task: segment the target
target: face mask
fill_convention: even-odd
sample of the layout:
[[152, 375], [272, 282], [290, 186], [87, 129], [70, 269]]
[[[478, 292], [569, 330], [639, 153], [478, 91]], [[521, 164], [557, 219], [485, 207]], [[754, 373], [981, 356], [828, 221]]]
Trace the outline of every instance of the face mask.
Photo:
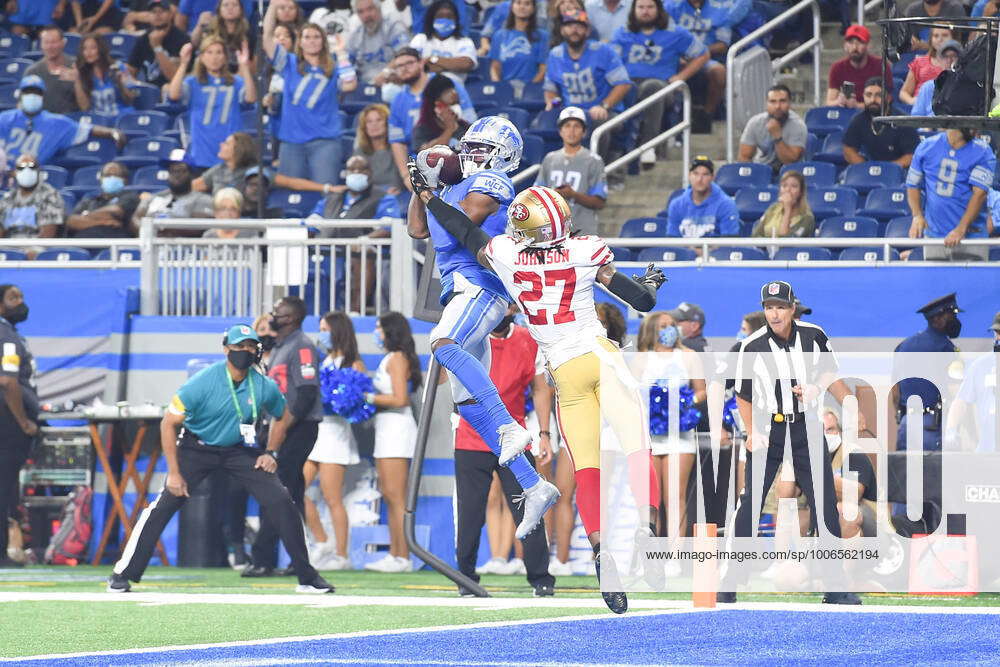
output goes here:
[[962, 324], [960, 320], [956, 316], [947, 323], [945, 331], [947, 337], [952, 338], [956, 338], [960, 335]]
[[462, 118], [462, 114], [463, 112], [462, 108], [460, 104], [456, 103], [448, 107], [458, 118]]
[[676, 326], [667, 326], [659, 331], [658, 338], [659, 343], [667, 347], [672, 347], [676, 344], [679, 335]]
[[736, 339], [737, 341], [741, 341], [747, 338], [748, 336], [749, 335], [741, 330], [736, 334]]
[[829, 450], [832, 452], [839, 448], [841, 444], [841, 434], [824, 434], [827, 441]]
[[35, 114], [41, 111], [43, 103], [43, 96], [33, 93], [29, 93], [20, 95], [20, 106], [23, 111], [28, 114]]
[[433, 21], [433, 28], [436, 34], [442, 39], [447, 39], [455, 32], [456, 24], [454, 20], [449, 18], [440, 18]]
[[255, 360], [256, 355], [252, 352], [245, 350], [230, 350], [227, 354], [227, 358], [234, 367], [239, 370], [245, 370], [251, 367]]
[[493, 333], [500, 335], [506, 334], [509, 328], [514, 320], [515, 315], [506, 315], [497, 325], [493, 330]]
[[37, 185], [39, 177], [39, 171], [36, 169], [22, 169], [15, 172], [15, 178], [19, 186], [26, 188], [33, 188]]
[[369, 184], [368, 175], [363, 173], [349, 173], [346, 177], [345, 182], [348, 189], [354, 192], [361, 192], [367, 189]]
[[259, 336], [262, 346], [263, 351], [270, 351], [275, 347], [276, 343], [276, 337], [271, 335], [264, 335]]
[[22, 303], [8, 311], [4, 316], [5, 319], [12, 324], [17, 324], [27, 319], [29, 310], [27, 305], [22, 302]]
[[384, 343], [384, 339], [382, 334], [380, 330], [375, 330], [374, 335], [374, 340], [376, 347], [380, 349], [384, 349], [385, 344]]
[[116, 194], [122, 191], [125, 185], [123, 177], [118, 176], [105, 176], [101, 178], [101, 190], [106, 194]]
[[331, 334], [329, 331], [320, 331], [318, 336], [316, 340], [317, 346], [325, 350], [329, 350], [333, 348]]

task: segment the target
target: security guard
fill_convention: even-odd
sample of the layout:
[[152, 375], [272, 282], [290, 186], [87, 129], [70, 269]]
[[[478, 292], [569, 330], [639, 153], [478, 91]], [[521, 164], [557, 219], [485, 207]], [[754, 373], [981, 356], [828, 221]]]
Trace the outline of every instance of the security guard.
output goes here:
[[0, 285], [0, 387], [4, 396], [0, 402], [0, 567], [20, 567], [21, 564], [7, 558], [8, 536], [8, 516], [18, 503], [18, 481], [20, 469], [26, 459], [37, 433], [38, 400], [34, 384], [34, 362], [25, 340], [15, 326], [27, 318], [29, 310], [17, 285]]
[[[906, 427], [908, 419], [919, 418], [923, 424], [923, 450], [940, 450], [942, 442], [942, 399], [937, 384], [948, 380], [944, 377], [933, 377], [926, 379], [908, 377], [909, 373], [898, 369], [893, 376], [905, 378], [893, 387], [891, 395], [891, 404], [895, 406], [898, 425], [896, 448], [901, 451], [907, 449]], [[958, 350], [951, 340], [959, 336], [962, 325], [957, 316], [962, 310], [958, 307], [955, 292], [929, 302], [917, 311], [927, 319], [927, 328], [905, 339], [895, 348], [895, 352], [915, 352], [954, 353]], [[908, 414], [907, 401], [911, 395], [918, 395], [923, 403], [922, 414]], [[924, 375], [943, 376], [939, 371], [940, 364], [934, 364], [934, 368], [922, 364]]]
[[[276, 475], [278, 452], [285, 439], [289, 417], [284, 398], [275, 383], [253, 367], [261, 359], [262, 345], [253, 327], [237, 324], [228, 330], [222, 342], [226, 359], [204, 369], [188, 380], [173, 398], [160, 426], [161, 445], [168, 469], [165, 487], [149, 507], [144, 509], [108, 582], [107, 592], [128, 592], [131, 582], [140, 580], [160, 535], [172, 516], [184, 503], [190, 486], [195, 486], [214, 470], [221, 468], [241, 483], [276, 520], [277, 529], [296, 569], [299, 583], [296, 593], [329, 593], [334, 589], [309, 563], [300, 515], [289, 494]], [[256, 445], [256, 428], [264, 412], [272, 417], [266, 451]]]
[[[837, 370], [829, 339], [818, 325], [795, 320], [795, 299], [791, 285], [783, 281], [772, 281], [761, 286], [761, 301], [767, 325], [744, 339], [737, 355], [735, 373], [738, 411], [748, 431], [745, 481], [728, 537], [751, 537], [753, 517], [753, 463], [764, 462], [763, 489], [770, 488], [782, 463], [786, 436], [790, 441], [795, 479], [805, 496], [812, 512], [812, 527], [815, 535], [820, 515], [831, 534], [840, 538], [840, 527], [830, 455], [825, 436], [822, 441], [822, 456], [819, 467], [824, 480], [823, 513], [817, 511], [807, 432], [822, 433], [817, 407], [821, 388], [832, 380]], [[719, 602], [736, 602], [736, 576], [724, 578], [717, 597]], [[826, 592], [822, 602], [836, 604], [861, 604], [859, 596], [848, 592]], [[828, 390], [840, 404], [851, 392], [843, 381], [837, 380], [828, 385]], [[765, 500], [762, 496], [756, 501], [759, 509]], [[788, 379], [789, 368], [795, 377]]]

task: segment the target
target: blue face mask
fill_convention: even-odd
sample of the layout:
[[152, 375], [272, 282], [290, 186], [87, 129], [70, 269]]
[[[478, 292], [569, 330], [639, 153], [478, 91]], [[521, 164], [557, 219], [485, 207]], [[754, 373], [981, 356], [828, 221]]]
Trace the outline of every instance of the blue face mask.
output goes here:
[[736, 339], [737, 341], [741, 341], [747, 338], [749, 334], [745, 333], [742, 329], [736, 334]]
[[433, 28], [436, 34], [442, 39], [447, 39], [456, 31], [456, 23], [453, 19], [447, 18], [440, 18], [433, 21]]
[[660, 330], [658, 334], [658, 339], [659, 343], [667, 347], [674, 347], [677, 342], [679, 334], [677, 328], [674, 326], [667, 326]]
[[320, 331], [316, 340], [317, 346], [324, 350], [331, 350], [333, 346], [330, 331]]
[[379, 349], [384, 349], [384, 339], [382, 334], [380, 330], [376, 329], [374, 332], [374, 341], [376, 345]]
[[101, 190], [106, 194], [116, 194], [122, 191], [124, 187], [124, 179], [119, 176], [105, 176], [101, 178]]

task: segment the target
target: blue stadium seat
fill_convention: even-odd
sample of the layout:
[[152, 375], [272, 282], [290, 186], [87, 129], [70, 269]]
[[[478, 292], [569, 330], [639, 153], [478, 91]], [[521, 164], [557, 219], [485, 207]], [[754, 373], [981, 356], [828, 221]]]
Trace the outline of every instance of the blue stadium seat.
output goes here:
[[67, 170], [61, 167], [52, 165], [42, 166], [42, 180], [58, 190], [67, 185], [69, 178], [69, 174]]
[[857, 214], [877, 219], [881, 222], [885, 222], [895, 217], [909, 215], [909, 209], [905, 187], [894, 187], [890, 188], [875, 188], [869, 192], [863, 208]]
[[75, 33], [68, 33], [70, 32], [64, 34], [64, 38], [66, 43], [64, 49], [64, 54], [75, 57], [78, 53], [80, 44], [82, 40], [82, 35]]
[[559, 140], [559, 136], [557, 122], [561, 108], [554, 108], [550, 110], [539, 112], [529, 126], [530, 131], [541, 136], [547, 140], [551, 138]]
[[540, 164], [545, 156], [545, 148], [544, 141], [536, 135], [528, 134], [524, 134], [523, 139], [524, 144], [520, 166], [522, 168], [536, 164]]
[[832, 132], [845, 130], [853, 117], [859, 110], [836, 106], [824, 106], [810, 109], [806, 112], [805, 121], [808, 131], [819, 136], [825, 136]]
[[27, 260], [27, 254], [24, 252], [19, 250], [7, 248], [8, 249], [0, 249], [0, 261], [23, 261]]
[[875, 188], [884, 187], [895, 187], [903, 184], [905, 178], [903, 170], [899, 165], [891, 162], [870, 161], [868, 162], [848, 165], [843, 174], [843, 185], [853, 187], [859, 194], [864, 195]]
[[[466, 87], [472, 83], [485, 82], [490, 82], [490, 73], [491, 59], [487, 58], [480, 58], [475, 69], [468, 73], [465, 83]], [[472, 38], [472, 33], [479, 33], [470, 29], [468, 36], [473, 39], [474, 44], [478, 45], [480, 41], [480, 37]]]
[[[72, 185], [64, 187], [60, 192], [63, 195], [69, 194], [73, 196], [74, 200], [71, 204], [74, 206], [84, 199], [99, 193], [100, 189], [99, 183], [85, 185]], [[64, 196], [64, 203], [67, 198]]]
[[621, 262], [633, 261], [633, 253], [632, 249], [625, 247], [618, 246], [610, 248], [614, 254], [614, 261]]
[[905, 79], [908, 73], [909, 64], [917, 57], [926, 53], [925, 51], [911, 51], [909, 52], [899, 54], [899, 60], [892, 64], [891, 72], [893, 77], [896, 78]]
[[[118, 248], [118, 258], [121, 260], [130, 260], [137, 261], [141, 259], [141, 252], [139, 248]], [[105, 248], [98, 253], [95, 258], [97, 260], [111, 260], [111, 248]]]
[[18, 81], [23, 77], [25, 70], [32, 66], [34, 62], [24, 58], [10, 58], [0, 61], [0, 77], [14, 81]]
[[772, 259], [778, 261], [829, 261], [833, 259], [833, 255], [829, 249], [817, 247], [785, 247], [779, 249]]
[[71, 213], [75, 207], [77, 200], [76, 194], [65, 189], [60, 189], [60, 195], [63, 200], [64, 205], [64, 209], [67, 214]]
[[531, 115], [526, 110], [512, 106], [509, 106], [498, 109], [494, 114], [506, 118], [518, 128], [526, 128], [530, 125]]
[[16, 58], [20, 56], [30, 48], [30, 39], [24, 36], [11, 34], [5, 34], [0, 37], [0, 58]]
[[118, 119], [116, 126], [123, 131], [132, 132], [140, 132], [147, 136], [157, 136], [170, 128], [170, 116], [160, 111], [137, 111], [125, 114]]
[[638, 254], [635, 261], [647, 262], [695, 261], [697, 254], [690, 248], [675, 247], [661, 248], [644, 248]]
[[884, 238], [908, 238], [909, 234], [909, 230], [912, 224], [912, 216], [908, 215], [903, 215], [889, 220], [884, 231]]
[[816, 153], [820, 152], [822, 148], [823, 139], [812, 133], [809, 133], [807, 137], [807, 142], [803, 158], [806, 160], [813, 160]]
[[909, 256], [907, 257], [907, 261], [924, 261], [924, 251], [923, 247], [914, 247], [910, 252]]
[[769, 206], [778, 201], [778, 189], [774, 185], [760, 188], [743, 188], [736, 193], [734, 200], [742, 220], [746, 221], [757, 220], [766, 210]]
[[466, 87], [476, 109], [479, 110], [481, 102], [489, 102], [493, 103], [495, 107], [500, 108], [511, 105], [514, 101], [514, 94], [513, 89], [510, 83], [505, 81], [496, 82], [485, 80], [484, 81], [466, 84]]
[[815, 161], [802, 161], [783, 166], [780, 171], [779, 176], [779, 182], [781, 177], [788, 171], [797, 171], [805, 177], [806, 181], [807, 187], [814, 186], [826, 187], [835, 185], [837, 170], [835, 166], [829, 162]]
[[124, 60], [128, 58], [131, 53], [138, 38], [133, 34], [121, 32], [106, 34], [105, 40], [113, 56], [120, 60]]
[[8, 83], [6, 84], [0, 84], [0, 110], [12, 109], [16, 107], [17, 101], [15, 97], [15, 92], [17, 89], [18, 83]]
[[359, 113], [362, 109], [370, 104], [378, 103], [382, 103], [380, 87], [366, 84], [364, 85], [359, 85], [355, 90], [345, 94], [340, 104], [340, 108], [353, 115]]
[[92, 138], [83, 143], [69, 148], [55, 159], [55, 163], [69, 169], [91, 165], [103, 165], [113, 160], [117, 153], [117, 146], [109, 139], [96, 139]]
[[136, 169], [141, 167], [157, 165], [168, 160], [170, 152], [175, 149], [179, 148], [179, 144], [171, 139], [157, 137], [153, 138], [133, 139], [124, 148], [121, 156], [115, 159], [132, 169]]
[[138, 83], [131, 87], [137, 94], [133, 101], [133, 106], [136, 110], [143, 111], [151, 111], [160, 102], [161, 96], [161, 92], [158, 87], [143, 83]]
[[875, 219], [861, 216], [836, 216], [825, 219], [820, 225], [816, 236], [826, 238], [877, 238], [879, 229], [878, 223]]
[[736, 162], [723, 165], [717, 169], [714, 180], [725, 192], [731, 196], [744, 187], [754, 187], [761, 188], [770, 185], [773, 172], [769, 166], [763, 164], [746, 162]]
[[990, 248], [988, 257], [989, 261], [1000, 261], [1000, 246], [994, 246]]
[[77, 247], [68, 247], [52, 248], [44, 250], [36, 256], [36, 260], [41, 261], [89, 261], [92, 255], [85, 249]]
[[807, 200], [817, 221], [821, 221], [831, 216], [849, 216], [854, 214], [857, 208], [857, 202], [858, 196], [856, 191], [851, 188], [840, 186], [821, 188], [807, 188]]
[[730, 247], [716, 248], [710, 252], [710, 260], [715, 261], [744, 261], [767, 260], [769, 256], [762, 250], [755, 247], [734, 246]]
[[149, 166], [141, 167], [135, 171], [132, 177], [132, 183], [135, 185], [156, 186], [158, 188], [167, 188], [167, 183], [168, 171], [163, 167], [155, 166]]
[[821, 149], [812, 155], [813, 160], [828, 162], [841, 167], [847, 163], [843, 156], [843, 132], [834, 132], [826, 136]]
[[[867, 246], [863, 247], [856, 247], [844, 248], [840, 253], [838, 259], [842, 261], [859, 261], [872, 262], [883, 261], [884, 253], [883, 248], [878, 246]], [[899, 261], [899, 252], [893, 248], [890, 251], [890, 261]]]
[[545, 105], [543, 83], [527, 83], [524, 86], [520, 96], [514, 100], [513, 105], [524, 109], [530, 113], [538, 112], [544, 109]]
[[70, 185], [77, 186], [98, 187], [99, 183], [99, 175], [100, 171], [103, 167], [103, 163], [99, 165], [90, 165], [77, 168], [73, 173]]
[[88, 112], [77, 111], [66, 114], [64, 114], [78, 122], [85, 121], [93, 125], [100, 125], [108, 127], [114, 127], [117, 118], [110, 116]]
[[667, 222], [666, 218], [650, 217], [639, 217], [627, 220], [623, 225], [619, 233], [619, 237], [634, 238], [665, 238]]
[[318, 201], [323, 197], [322, 193], [293, 191], [285, 189], [274, 189], [269, 192], [267, 202], [267, 206], [281, 209], [288, 213], [294, 210], [297, 214], [290, 217], [304, 217], [310, 214]]

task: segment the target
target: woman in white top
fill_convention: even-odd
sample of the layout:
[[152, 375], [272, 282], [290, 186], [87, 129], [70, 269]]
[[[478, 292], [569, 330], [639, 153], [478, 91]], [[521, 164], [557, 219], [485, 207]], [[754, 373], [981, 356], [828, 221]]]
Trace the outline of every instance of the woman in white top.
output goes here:
[[[643, 355], [641, 377], [644, 384], [651, 385], [659, 381], [668, 381], [670, 388], [690, 385], [693, 390], [695, 403], [706, 399], [706, 384], [700, 371], [701, 365], [696, 353], [681, 343], [679, 330], [671, 316], [665, 312], [650, 312], [642, 321], [639, 332], [637, 346], [639, 352], [655, 352], [655, 355]], [[686, 492], [690, 475], [695, 463], [697, 448], [694, 430], [651, 436], [654, 465], [661, 482], [661, 496], [666, 507], [667, 527], [665, 534], [675, 537], [683, 537], [686, 531]], [[677, 484], [672, 498], [668, 493], [672, 481], [671, 470], [675, 465], [678, 470]], [[677, 512], [671, 513], [670, 504], [677, 502]]]
[[410, 46], [420, 51], [427, 64], [428, 71], [435, 73], [445, 72], [451, 74], [464, 83], [468, 73], [477, 67], [478, 61], [475, 45], [469, 37], [463, 36], [463, 28], [460, 24], [455, 4], [450, 0], [438, 0], [426, 10], [422, 31], [412, 38]]
[[422, 375], [409, 322], [399, 312], [388, 312], [379, 317], [375, 329], [375, 343], [387, 352], [380, 362], [374, 378], [376, 393], [368, 395], [368, 400], [376, 406], [374, 455], [381, 494], [388, 506], [390, 545], [389, 553], [381, 560], [366, 564], [366, 569], [384, 572], [404, 572], [413, 571], [403, 531], [403, 518], [409, 463], [415, 451], [417, 427], [411, 408], [410, 394], [422, 385]]
[[[360, 462], [357, 446], [349, 423], [342, 416], [327, 414], [320, 424], [316, 442], [303, 468], [306, 489], [319, 476], [320, 489], [329, 510], [334, 531], [334, 543], [330, 542], [322, 524], [315, 503], [306, 495], [305, 500], [305, 513], [306, 523], [318, 549], [310, 557], [318, 568], [329, 570], [350, 569], [351, 563], [347, 556], [348, 528], [348, 516], [342, 501], [343, 483], [346, 467]], [[344, 312], [329, 312], [320, 319], [319, 347], [327, 352], [321, 367], [351, 368], [363, 373], [367, 370], [359, 356], [354, 327], [349, 317]]]

